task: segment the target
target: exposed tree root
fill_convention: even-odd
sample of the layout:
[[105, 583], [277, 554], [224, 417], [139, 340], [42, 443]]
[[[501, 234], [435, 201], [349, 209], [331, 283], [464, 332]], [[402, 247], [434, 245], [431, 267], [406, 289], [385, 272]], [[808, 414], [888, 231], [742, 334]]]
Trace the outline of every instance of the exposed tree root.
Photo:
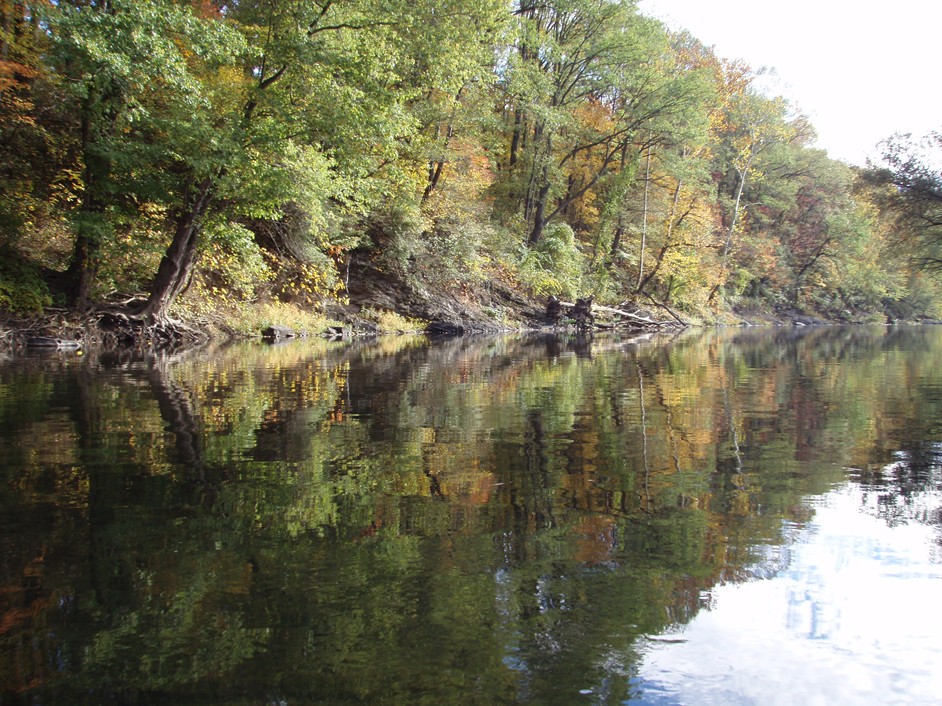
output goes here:
[[37, 348], [66, 350], [73, 349], [113, 349], [122, 348], [172, 350], [188, 347], [199, 347], [209, 342], [212, 332], [207, 328], [201, 328], [166, 317], [159, 318], [147, 317], [139, 313], [143, 301], [138, 297], [125, 297], [90, 311], [49, 307], [41, 315], [0, 315], [0, 349]]
[[102, 344], [106, 346], [142, 346], [160, 349], [205, 344], [209, 339], [209, 333], [166, 317], [146, 317], [119, 310], [100, 312], [97, 317], [97, 327], [101, 332]]

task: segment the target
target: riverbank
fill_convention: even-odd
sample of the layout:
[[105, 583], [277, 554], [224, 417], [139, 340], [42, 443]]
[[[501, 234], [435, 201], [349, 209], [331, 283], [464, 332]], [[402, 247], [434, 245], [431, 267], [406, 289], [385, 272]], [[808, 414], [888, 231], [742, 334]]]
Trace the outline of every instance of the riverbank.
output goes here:
[[[13, 352], [29, 348], [68, 349], [166, 348], [199, 347], [210, 342], [223, 343], [237, 340], [311, 338], [320, 337], [349, 339], [369, 336], [420, 333], [436, 336], [575, 328], [574, 320], [566, 318], [552, 322], [547, 316], [545, 303], [527, 300], [507, 290], [494, 289], [485, 300], [450, 297], [426, 292], [375, 291], [354, 301], [325, 303], [322, 311], [311, 311], [288, 305], [255, 304], [236, 311], [225, 308], [195, 316], [184, 313], [160, 327], [147, 326], [109, 304], [84, 313], [53, 307], [41, 313], [20, 316], [0, 311], [0, 351]], [[610, 307], [597, 307], [603, 314], [585, 329], [608, 330], [619, 328], [636, 331], [709, 325], [755, 326], [822, 325], [837, 323], [806, 316], [778, 317], [768, 314], [743, 316], [727, 315], [720, 321], [675, 321], [657, 317], [656, 312], [635, 307], [628, 322], [611, 313], [621, 311]]]
[[11, 350], [32, 346], [102, 348], [134, 347], [147, 348], [182, 347], [222, 341], [254, 338], [353, 337], [403, 333], [426, 333], [432, 335], [454, 335], [574, 327], [608, 330], [618, 328], [640, 330], [717, 325], [748, 326], [817, 325], [855, 323], [885, 323], [879, 314], [848, 315], [838, 320], [828, 320], [797, 311], [771, 312], [753, 308], [722, 312], [678, 312], [656, 302], [623, 302], [613, 307], [589, 303], [589, 319], [572, 314], [579, 302], [560, 302], [555, 311], [546, 298], [533, 297], [504, 282], [491, 281], [474, 288], [436, 289], [422, 282], [409, 282], [372, 267], [361, 267], [349, 278], [344, 297], [322, 301], [316, 306], [270, 300], [250, 303], [182, 299], [172, 318], [157, 325], [137, 320], [133, 314], [138, 301], [135, 297], [115, 297], [86, 312], [50, 307], [39, 313], [27, 315], [0, 312], [0, 349]]

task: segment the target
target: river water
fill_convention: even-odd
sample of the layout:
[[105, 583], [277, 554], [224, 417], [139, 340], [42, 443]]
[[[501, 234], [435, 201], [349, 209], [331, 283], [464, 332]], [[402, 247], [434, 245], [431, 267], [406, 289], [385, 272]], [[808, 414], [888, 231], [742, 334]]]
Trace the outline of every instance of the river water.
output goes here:
[[636, 339], [512, 336], [435, 341], [405, 337], [353, 343], [303, 342], [154, 356], [59, 353], [0, 361], [0, 705], [25, 704], [828, 704], [931, 704], [942, 688], [942, 327], [711, 330]]

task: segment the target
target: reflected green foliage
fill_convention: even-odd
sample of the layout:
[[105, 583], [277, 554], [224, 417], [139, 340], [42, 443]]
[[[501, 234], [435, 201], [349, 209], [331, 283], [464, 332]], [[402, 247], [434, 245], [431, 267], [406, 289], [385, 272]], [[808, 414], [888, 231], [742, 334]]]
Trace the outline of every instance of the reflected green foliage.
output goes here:
[[929, 491], [939, 491], [942, 400], [942, 333], [931, 329], [828, 329], [692, 333], [672, 341], [525, 337], [468, 339], [431, 344], [415, 338], [346, 345], [317, 342], [269, 348], [249, 345], [176, 357], [36, 357], [0, 366], [0, 567], [0, 693], [4, 703], [369, 703], [619, 703], [628, 698], [646, 636], [669, 632], [692, 620], [715, 584], [769, 575], [781, 568], [773, 548], [811, 516], [803, 497], [824, 492], [850, 475], [866, 488], [874, 510], [891, 522], [941, 522]]

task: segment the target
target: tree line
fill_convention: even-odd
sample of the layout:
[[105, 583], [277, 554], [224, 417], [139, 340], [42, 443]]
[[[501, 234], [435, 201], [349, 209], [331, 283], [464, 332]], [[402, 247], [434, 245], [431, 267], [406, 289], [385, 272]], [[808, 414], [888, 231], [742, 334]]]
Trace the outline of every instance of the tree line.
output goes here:
[[121, 293], [145, 293], [134, 312], [150, 322], [161, 322], [181, 299], [282, 300], [306, 306], [343, 292], [351, 264], [367, 259], [411, 282], [462, 293], [495, 280], [535, 296], [593, 294], [600, 302], [647, 298], [707, 318], [731, 309], [796, 310], [840, 318], [939, 314], [942, 292], [936, 280], [942, 178], [931, 168], [939, 137], [920, 143], [901, 135], [886, 142], [884, 163], [866, 171], [831, 159], [814, 145], [814, 127], [786, 101], [761, 91], [761, 73], [639, 13], [632, 0], [474, 0], [1, 0], [0, 16], [0, 307], [18, 312], [65, 304], [82, 310]]

